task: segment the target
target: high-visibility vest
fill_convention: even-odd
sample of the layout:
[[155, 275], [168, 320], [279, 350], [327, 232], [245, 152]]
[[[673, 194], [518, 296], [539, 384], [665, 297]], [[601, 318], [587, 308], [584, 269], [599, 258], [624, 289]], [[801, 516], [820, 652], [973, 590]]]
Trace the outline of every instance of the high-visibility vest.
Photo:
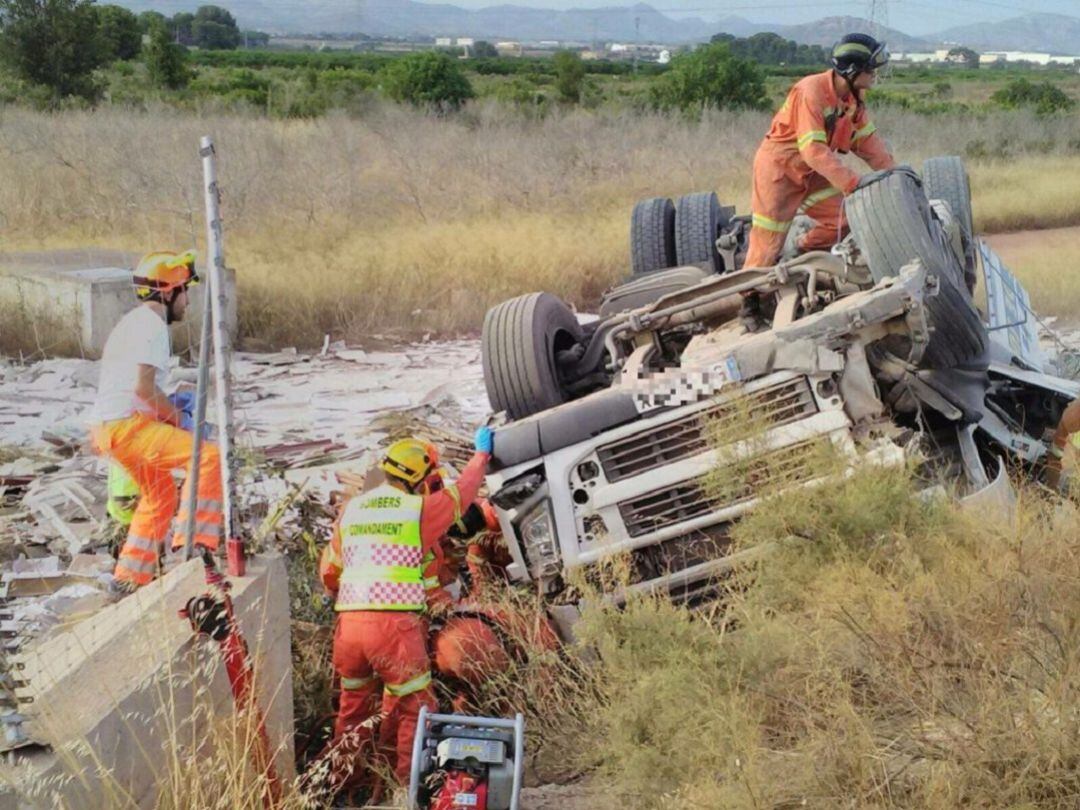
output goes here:
[[369, 610], [422, 611], [426, 604], [422, 570], [423, 560], [420, 522], [423, 500], [421, 496], [409, 494], [386, 484], [353, 498], [346, 506], [339, 526], [342, 554], [342, 570], [336, 604], [336, 611]]

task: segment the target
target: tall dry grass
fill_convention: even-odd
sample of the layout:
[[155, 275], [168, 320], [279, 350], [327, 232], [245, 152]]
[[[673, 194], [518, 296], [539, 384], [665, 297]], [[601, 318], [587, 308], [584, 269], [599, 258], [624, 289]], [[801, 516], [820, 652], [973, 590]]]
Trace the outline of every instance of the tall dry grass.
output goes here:
[[[8, 107], [0, 113], [0, 219], [5, 250], [104, 245], [136, 251], [203, 242], [198, 138], [209, 132], [219, 146], [228, 260], [240, 273], [242, 335], [272, 344], [320, 342], [324, 333], [355, 337], [374, 330], [411, 332], [476, 330], [487, 307], [514, 293], [544, 288], [586, 307], [626, 272], [629, 210], [638, 198], [716, 188], [723, 201], [748, 209], [750, 160], [769, 119], [760, 113], [708, 113], [699, 120], [626, 111], [558, 112], [539, 121], [491, 103], [448, 118], [393, 106], [376, 106], [361, 119], [337, 115], [307, 121], [276, 121], [237, 115], [184, 113], [162, 107], [143, 113], [116, 108], [46, 114]], [[886, 109], [876, 116], [900, 159], [916, 164], [929, 154], [969, 154], [979, 222], [995, 229], [1080, 221], [1080, 174], [1074, 119], [1045, 119], [1005, 112], [982, 118], [942, 115], [929, 118]]]
[[631, 808], [836, 808], [1075, 807], [1080, 793], [1080, 720], [1075, 709], [1080, 679], [1080, 539], [1077, 503], [1024, 486], [1014, 521], [967, 513], [948, 501], [917, 497], [919, 484], [912, 470], [871, 468], [829, 486], [777, 495], [735, 528], [736, 549], [782, 540], [777, 550], [727, 581], [723, 600], [696, 614], [656, 598], [633, 600], [622, 610], [598, 602], [586, 612], [580, 638], [600, 654], [593, 676], [603, 688], [600, 699], [578, 709], [593, 721], [578, 749], [614, 805]]

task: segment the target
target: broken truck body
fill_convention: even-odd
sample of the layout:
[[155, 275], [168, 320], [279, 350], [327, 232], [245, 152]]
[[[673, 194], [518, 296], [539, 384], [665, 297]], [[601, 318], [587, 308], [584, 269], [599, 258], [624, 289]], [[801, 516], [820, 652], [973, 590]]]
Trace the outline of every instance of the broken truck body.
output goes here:
[[[487, 481], [514, 561], [509, 574], [518, 581], [536, 580], [549, 595], [561, 590], [567, 574], [619, 553], [629, 553], [632, 589], [661, 589], [682, 600], [706, 591], [731, 562], [727, 537], [732, 521], [754, 508], [761, 493], [757, 485], [711, 488], [707, 482], [758, 469], [747, 481], [779, 475], [781, 487], [813, 483], [812, 450], [825, 442], [855, 461], [901, 465], [912, 448], [967, 498], [1006, 501], [1012, 496], [1005, 463], [1037, 471], [1062, 408], [1080, 392], [1076, 383], [1046, 374], [1025, 292], [986, 244], [971, 235], [966, 178], [958, 159], [944, 158], [923, 175], [938, 178], [941, 195], [909, 170], [883, 173], [848, 201], [852, 233], [831, 252], [806, 253], [769, 268], [739, 268], [747, 218], [697, 215], [705, 262], [672, 269], [650, 266], [606, 297], [599, 321], [584, 327], [568, 320], [560, 301], [544, 294], [525, 295], [492, 309], [484, 326], [485, 377], [494, 406], [507, 412], [495, 438], [495, 466]], [[664, 244], [664, 218], [657, 216], [651, 227], [635, 214], [633, 244]], [[700, 215], [702, 195], [689, 195], [676, 209]], [[728, 435], [748, 416], [751, 435]], [[977, 306], [971, 290], [984, 289], [986, 299]]]

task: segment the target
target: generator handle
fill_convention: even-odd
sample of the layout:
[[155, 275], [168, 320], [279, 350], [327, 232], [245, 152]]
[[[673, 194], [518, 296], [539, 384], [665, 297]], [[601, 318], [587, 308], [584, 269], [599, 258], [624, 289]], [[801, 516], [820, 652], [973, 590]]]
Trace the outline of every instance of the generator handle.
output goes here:
[[410, 767], [410, 776], [407, 799], [407, 810], [419, 810], [418, 801], [419, 797], [421, 758], [423, 748], [427, 735], [427, 728], [430, 715], [427, 706], [421, 706], [413, 742], [412, 757]]
[[519, 711], [513, 720], [514, 736], [514, 746], [515, 750], [513, 783], [510, 806], [510, 810], [518, 810], [520, 794], [523, 784], [524, 762], [524, 741], [525, 723], [523, 715]]

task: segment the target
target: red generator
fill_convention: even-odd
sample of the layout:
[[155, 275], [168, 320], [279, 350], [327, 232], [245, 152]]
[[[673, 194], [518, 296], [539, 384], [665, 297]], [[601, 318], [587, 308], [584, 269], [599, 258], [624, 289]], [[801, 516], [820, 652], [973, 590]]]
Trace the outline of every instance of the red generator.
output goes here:
[[426, 707], [421, 709], [414, 741], [408, 798], [408, 810], [518, 810], [524, 767], [524, 718], [519, 712], [513, 720], [428, 713]]

